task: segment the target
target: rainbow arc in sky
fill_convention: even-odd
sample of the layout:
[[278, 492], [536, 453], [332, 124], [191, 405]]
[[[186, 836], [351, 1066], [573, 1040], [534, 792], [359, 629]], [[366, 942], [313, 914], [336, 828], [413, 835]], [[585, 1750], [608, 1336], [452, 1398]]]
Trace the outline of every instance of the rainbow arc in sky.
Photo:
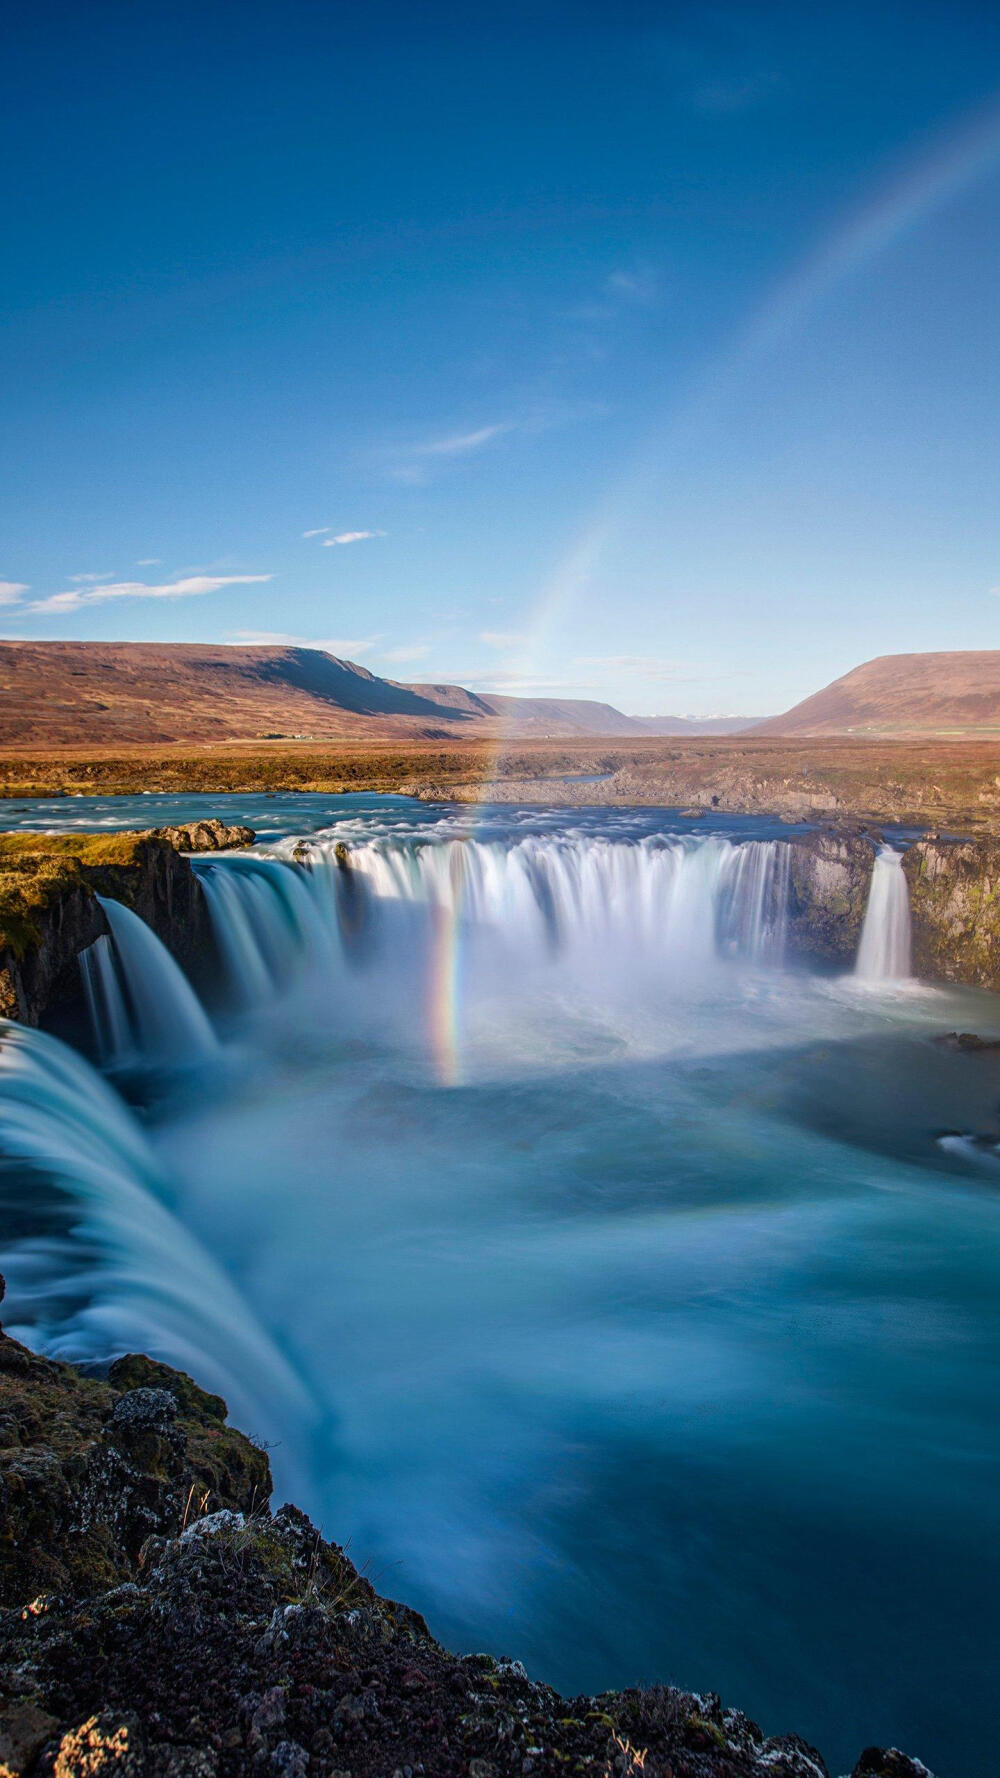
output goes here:
[[[694, 392], [674, 408], [637, 453], [598, 514], [575, 541], [541, 591], [529, 629], [516, 660], [516, 674], [530, 684], [556, 633], [565, 630], [573, 607], [585, 591], [612, 541], [662, 474], [665, 454], [686, 425], [701, 419], [754, 364], [781, 349], [835, 288], [860, 272], [978, 182], [1000, 171], [1000, 95], [994, 95], [988, 105], [940, 134], [931, 147], [879, 186], [868, 202], [841, 221], [778, 285]], [[462, 960], [466, 871], [455, 862], [450, 900], [433, 908], [428, 1024], [436, 1074], [443, 1086], [462, 1085]], [[467, 837], [474, 837], [482, 804], [489, 801], [489, 781], [510, 740], [501, 732], [493, 746], [479, 804], [470, 806]]]

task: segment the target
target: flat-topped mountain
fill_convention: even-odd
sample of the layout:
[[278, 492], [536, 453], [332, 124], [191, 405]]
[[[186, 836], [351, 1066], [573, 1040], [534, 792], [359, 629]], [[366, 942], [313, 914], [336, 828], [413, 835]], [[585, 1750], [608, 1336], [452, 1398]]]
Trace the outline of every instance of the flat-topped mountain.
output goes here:
[[1000, 650], [902, 654], [878, 657], [861, 665], [784, 713], [755, 726], [754, 735], [947, 735], [990, 736], [1000, 734]]
[[[40, 641], [1, 641], [0, 646], [0, 745], [93, 747], [165, 743], [209, 744], [264, 739], [488, 738], [492, 734], [565, 738], [574, 735], [640, 736], [655, 732], [688, 732], [684, 719], [637, 719], [597, 701], [485, 696], [451, 684], [408, 684], [380, 677], [357, 664], [308, 647]], [[650, 730], [653, 722], [680, 723], [679, 729]]]

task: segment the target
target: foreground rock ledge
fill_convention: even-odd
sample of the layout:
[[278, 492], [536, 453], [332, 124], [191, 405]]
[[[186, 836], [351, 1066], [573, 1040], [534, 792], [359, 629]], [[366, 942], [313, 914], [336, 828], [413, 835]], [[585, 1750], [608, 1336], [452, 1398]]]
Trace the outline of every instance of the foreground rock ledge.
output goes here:
[[[102, 1381], [39, 1357], [0, 1334], [0, 1778], [238, 1778], [487, 1778], [641, 1774], [646, 1778], [829, 1778], [820, 1754], [794, 1735], [766, 1739], [756, 1724], [715, 1697], [660, 1687], [566, 1700], [528, 1678], [518, 1661], [450, 1654], [435, 1642], [419, 1614], [377, 1595], [340, 1548], [325, 1541], [296, 1507], [269, 1510], [270, 1478], [265, 1454], [226, 1424], [226, 1405], [181, 1374], [140, 1356], [122, 1358]], [[869, 1749], [855, 1767], [854, 1778], [928, 1778], [924, 1766], [898, 1752]]]
[[109, 930], [97, 895], [122, 901], [142, 917], [187, 971], [196, 977], [211, 946], [210, 918], [201, 887], [186, 854], [249, 846], [255, 837], [252, 829], [211, 819], [184, 826], [130, 832], [80, 833], [0, 833], [0, 1015], [36, 1026], [54, 1013], [80, 1003], [79, 954]]

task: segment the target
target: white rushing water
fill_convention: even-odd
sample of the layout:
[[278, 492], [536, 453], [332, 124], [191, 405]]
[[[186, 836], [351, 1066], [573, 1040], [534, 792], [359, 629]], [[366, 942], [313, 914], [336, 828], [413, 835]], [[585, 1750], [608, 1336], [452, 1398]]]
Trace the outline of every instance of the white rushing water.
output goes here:
[[[780, 832], [687, 830], [654, 812], [601, 817], [530, 812], [493, 821], [400, 806], [345, 808], [322, 833], [273, 829], [267, 849], [197, 859], [219, 952], [195, 987], [214, 1020], [224, 1067], [162, 1068], [177, 983], [147, 946], [100, 940], [87, 965], [108, 1056], [152, 1061], [114, 1073], [144, 1103], [143, 1124], [85, 1062], [46, 1036], [0, 1026], [0, 1204], [9, 1325], [37, 1347], [98, 1363], [126, 1347], [151, 1350], [228, 1395], [238, 1423], [271, 1441], [280, 1497], [298, 1499], [386, 1591], [420, 1608], [453, 1647], [513, 1653], [570, 1694], [664, 1676], [722, 1692], [774, 1728], [793, 1723], [846, 1771], [863, 1739], [918, 1747], [938, 1769], [991, 1778], [977, 1735], [996, 1670], [990, 1643], [1000, 1576], [1000, 1442], [992, 1409], [1000, 1310], [1000, 1228], [989, 1170], [966, 1159], [997, 1138], [992, 1062], [930, 1041], [944, 1029], [1000, 1030], [997, 1002], [951, 989], [897, 992], [903, 876], [892, 856], [878, 863], [865, 930], [865, 987], [788, 958], [791, 850]], [[437, 1066], [443, 1014], [460, 1067]], [[144, 994], [160, 1003], [159, 1022], [136, 1019]]]
[[81, 968], [95, 1037], [102, 1062], [109, 1067], [129, 1066], [138, 1060], [193, 1068], [216, 1055], [219, 1047], [210, 1019], [182, 969], [149, 926], [132, 910], [111, 898], [97, 897], [110, 929], [110, 939], [102, 937], [81, 956]]
[[[292, 978], [306, 956], [311, 967], [327, 970], [393, 905], [443, 917], [472, 944], [488, 938], [523, 968], [556, 959], [598, 967], [645, 959], [687, 980], [734, 956], [756, 964], [780, 965], [785, 949], [789, 848], [779, 841], [751, 840], [738, 845], [714, 836], [694, 841], [651, 839], [628, 843], [593, 838], [529, 836], [513, 844], [462, 838], [432, 843], [381, 838], [347, 848], [335, 837], [282, 843], [273, 857], [229, 857], [196, 860], [229, 981], [231, 1001], [248, 1008]], [[412, 948], [412, 928], [394, 941]]]
[[856, 977], [867, 982], [896, 982], [909, 979], [911, 971], [911, 920], [908, 889], [901, 853], [888, 846], [882, 846], [876, 857], [855, 969]]
[[[290, 1453], [292, 1470], [305, 1472], [304, 1450], [313, 1435], [314, 1409], [295, 1371], [274, 1346], [225, 1272], [168, 1209], [169, 1188], [135, 1117], [85, 1060], [49, 1035], [0, 1019], [0, 1152], [8, 1164], [0, 1170], [4, 1268], [16, 1318], [5, 1323], [8, 1333], [71, 1361], [100, 1361], [128, 1350], [142, 1350], [180, 1366], [225, 1395], [251, 1428], [287, 1419], [300, 1449]], [[28, 1196], [8, 1178], [14, 1158], [27, 1164], [37, 1183]]]

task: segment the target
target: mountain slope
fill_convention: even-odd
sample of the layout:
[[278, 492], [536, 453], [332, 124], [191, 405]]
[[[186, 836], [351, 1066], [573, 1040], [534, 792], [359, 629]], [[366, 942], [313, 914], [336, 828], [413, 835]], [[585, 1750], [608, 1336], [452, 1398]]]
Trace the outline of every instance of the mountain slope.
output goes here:
[[89, 747], [183, 743], [208, 744], [267, 738], [323, 740], [513, 736], [644, 735], [644, 725], [605, 704], [576, 700], [485, 697], [451, 684], [406, 684], [379, 677], [363, 667], [314, 649], [287, 646], [249, 647], [131, 643], [0, 641], [0, 745]]
[[196, 645], [9, 641], [0, 643], [0, 744], [106, 745], [183, 741], [205, 743], [257, 738], [268, 733], [330, 738], [380, 733], [390, 736], [450, 732], [471, 722], [463, 709], [375, 676], [363, 668], [315, 650], [290, 647], [239, 647]]
[[589, 700], [526, 698], [483, 693], [482, 700], [503, 723], [505, 733], [515, 732], [519, 735], [557, 736], [573, 733], [612, 736], [637, 736], [644, 732], [641, 722], [624, 714], [608, 704]]
[[567, 739], [576, 736], [635, 737], [722, 731], [749, 724], [732, 718], [702, 725], [682, 718], [635, 718], [599, 701], [481, 694], [447, 682], [409, 684], [380, 677], [361, 665], [307, 647], [39, 641], [0, 641], [0, 745], [107, 746], [191, 743], [203, 745], [267, 738], [319, 740], [490, 737]]
[[1000, 734], [1000, 651], [959, 651], [883, 656], [863, 664], [783, 714], [755, 726], [753, 735], [914, 734]]

